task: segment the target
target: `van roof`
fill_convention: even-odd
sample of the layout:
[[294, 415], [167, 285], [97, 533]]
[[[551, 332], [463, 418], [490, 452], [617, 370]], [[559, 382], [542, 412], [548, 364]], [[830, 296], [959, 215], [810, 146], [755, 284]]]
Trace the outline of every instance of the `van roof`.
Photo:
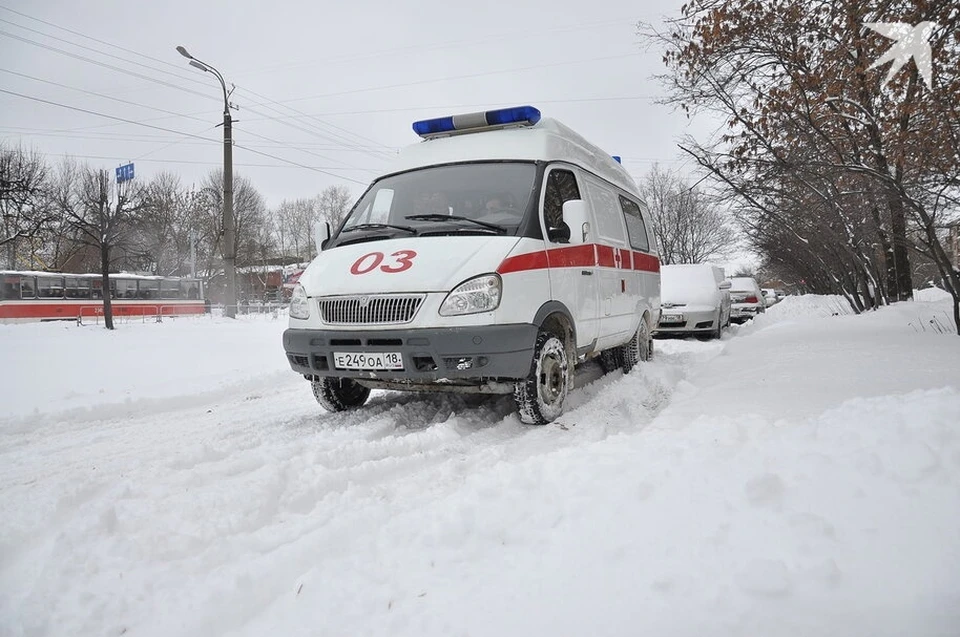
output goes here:
[[534, 125], [455, 134], [450, 136], [431, 138], [404, 148], [386, 173], [391, 174], [428, 166], [471, 161], [495, 160], [563, 161], [579, 166], [594, 173], [634, 195], [640, 197], [637, 186], [628, 172], [607, 153], [559, 121], [549, 118], [543, 118]]

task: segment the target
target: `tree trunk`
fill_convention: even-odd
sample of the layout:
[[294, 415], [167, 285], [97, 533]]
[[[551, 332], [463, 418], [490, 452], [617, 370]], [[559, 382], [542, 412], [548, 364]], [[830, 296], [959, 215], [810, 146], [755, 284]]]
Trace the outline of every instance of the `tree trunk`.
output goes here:
[[113, 320], [111, 293], [109, 278], [109, 245], [102, 242], [100, 246], [103, 307], [105, 329], [114, 330]]
[[912, 275], [907, 247], [906, 226], [905, 212], [903, 202], [899, 196], [890, 196], [889, 203], [891, 218], [891, 222], [893, 257], [893, 266], [896, 284], [895, 293], [891, 291], [891, 296], [900, 301], [912, 299], [913, 293]]

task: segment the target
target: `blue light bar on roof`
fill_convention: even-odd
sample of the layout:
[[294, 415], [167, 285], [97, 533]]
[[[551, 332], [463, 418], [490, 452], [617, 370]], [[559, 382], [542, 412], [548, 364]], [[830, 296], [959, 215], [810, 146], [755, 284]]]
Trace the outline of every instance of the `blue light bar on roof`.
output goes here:
[[421, 137], [428, 137], [447, 133], [464, 132], [514, 124], [521, 125], [534, 125], [542, 118], [539, 110], [529, 105], [480, 112], [457, 115], [413, 122], [413, 130]]
[[612, 154], [612, 159], [616, 161], [618, 164], [622, 164], [621, 156], [613, 155]]

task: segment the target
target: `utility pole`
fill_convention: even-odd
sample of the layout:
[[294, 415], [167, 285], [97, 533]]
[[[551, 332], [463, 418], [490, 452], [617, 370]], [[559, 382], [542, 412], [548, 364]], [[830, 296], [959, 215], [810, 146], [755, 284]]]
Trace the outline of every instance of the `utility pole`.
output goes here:
[[225, 315], [230, 318], [235, 318], [237, 310], [236, 261], [235, 225], [233, 203], [232, 129], [232, 120], [229, 110], [229, 105], [225, 96], [223, 125], [224, 135], [224, 144], [223, 151], [224, 159], [223, 180], [224, 230], [223, 245], [226, 284]]
[[182, 46], [177, 46], [176, 50], [184, 57], [188, 59], [190, 65], [203, 71], [213, 73], [220, 83], [223, 91], [224, 108], [223, 113], [224, 148], [223, 185], [223, 237], [222, 246], [225, 282], [225, 301], [224, 316], [235, 319], [237, 310], [236, 265], [236, 244], [233, 202], [232, 129], [232, 118], [230, 112], [229, 96], [232, 91], [228, 91], [223, 77], [218, 70], [194, 57]]

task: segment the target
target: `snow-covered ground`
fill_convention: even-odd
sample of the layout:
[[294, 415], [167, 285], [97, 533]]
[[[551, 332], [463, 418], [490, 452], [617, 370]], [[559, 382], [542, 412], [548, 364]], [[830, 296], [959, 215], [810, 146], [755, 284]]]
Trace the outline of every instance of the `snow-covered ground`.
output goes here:
[[837, 298], [789, 297], [753, 322], [733, 329], [719, 342], [657, 340], [655, 361], [626, 376], [583, 369], [565, 415], [547, 428], [521, 426], [508, 398], [475, 399], [378, 393], [361, 412], [327, 415], [315, 404], [305, 381], [288, 370], [280, 342], [284, 321], [255, 316], [239, 321], [200, 319], [124, 324], [116, 331], [56, 324], [0, 326], [0, 635], [246, 635], [777, 635], [954, 636], [960, 634], [960, 339], [935, 329], [951, 312], [944, 300], [899, 304], [865, 316], [850, 316]]

